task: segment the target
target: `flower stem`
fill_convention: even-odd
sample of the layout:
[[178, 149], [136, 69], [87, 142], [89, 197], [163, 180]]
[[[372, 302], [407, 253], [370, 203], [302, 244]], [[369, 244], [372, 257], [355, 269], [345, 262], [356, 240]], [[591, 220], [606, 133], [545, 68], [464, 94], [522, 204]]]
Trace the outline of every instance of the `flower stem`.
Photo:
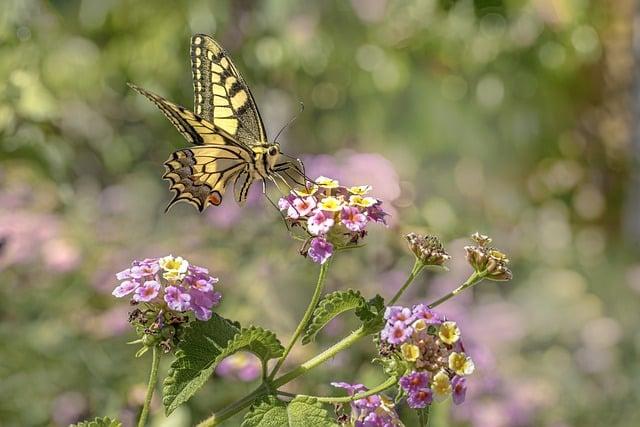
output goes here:
[[368, 334], [362, 326], [329, 348], [300, 365], [296, 368], [281, 376], [272, 381], [272, 387], [277, 388], [300, 376], [329, 359], [333, 357], [338, 353], [350, 347], [358, 340]]
[[270, 374], [268, 379], [272, 380], [279, 370], [302, 333], [303, 333], [322, 295], [324, 287], [326, 276], [331, 260], [330, 258], [328, 261], [321, 265], [320, 271], [315, 289], [313, 295], [309, 304], [290, 341], [287, 346], [283, 354], [279, 359]]
[[420, 409], [418, 412], [418, 416], [420, 425], [420, 427], [429, 427], [430, 409], [431, 405], [427, 405], [424, 409]]
[[256, 400], [262, 396], [267, 394], [268, 389], [263, 383], [262, 385], [240, 400], [225, 408], [215, 413], [208, 418], [198, 424], [197, 427], [212, 427], [218, 425], [222, 422], [251, 405]]
[[216, 413], [200, 423], [196, 427], [212, 427], [229, 418], [251, 405], [255, 400], [264, 395], [268, 394], [269, 389], [274, 390], [300, 376], [329, 359], [333, 357], [338, 353], [348, 348], [361, 338], [368, 334], [362, 326], [326, 350], [305, 362], [291, 371], [270, 382], [267, 379], [267, 384], [262, 385], [252, 393], [238, 401]]
[[317, 396], [297, 395], [303, 397], [311, 397], [315, 399], [319, 402], [326, 403], [346, 403], [350, 402], [367, 397], [372, 395], [377, 394], [393, 386], [397, 383], [397, 378], [393, 376], [387, 379], [386, 381], [371, 389], [351, 396], [337, 397], [323, 397]]
[[409, 286], [411, 284], [424, 268], [426, 266], [419, 260], [417, 258], [410, 274], [403, 285], [389, 301], [387, 304], [389, 306], [394, 304], [402, 295]]
[[160, 358], [161, 353], [158, 347], [154, 345], [152, 352], [152, 362], [148, 385], [144, 403], [140, 417], [138, 423], [138, 427], [145, 427], [147, 419], [151, 402], [157, 382], [158, 378], [158, 370]]
[[430, 304], [429, 303], [429, 308], [434, 308], [467, 289], [470, 288], [483, 280], [485, 276], [485, 272], [478, 272], [474, 271], [469, 277], [462, 285]]

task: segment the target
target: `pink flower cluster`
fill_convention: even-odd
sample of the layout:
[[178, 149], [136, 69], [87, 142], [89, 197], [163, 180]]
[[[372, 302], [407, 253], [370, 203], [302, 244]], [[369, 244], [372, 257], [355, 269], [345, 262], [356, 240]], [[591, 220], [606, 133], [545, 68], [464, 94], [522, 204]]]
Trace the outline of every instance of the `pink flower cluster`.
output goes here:
[[221, 294], [214, 290], [214, 285], [218, 282], [217, 278], [210, 276], [207, 269], [193, 265], [183, 258], [170, 255], [162, 258], [151, 258], [133, 262], [131, 267], [116, 274], [116, 278], [122, 282], [113, 290], [112, 294], [119, 298], [132, 294], [132, 303], [146, 303], [157, 307], [176, 312], [192, 312], [198, 320], [207, 320], [211, 318], [212, 312], [212, 307], [218, 304], [221, 298]]
[[[355, 427], [386, 427], [403, 426], [394, 407], [395, 405], [393, 400], [381, 394], [374, 394], [363, 398], [355, 400], [351, 402], [351, 420], [349, 424]], [[350, 396], [369, 390], [363, 384], [351, 384], [343, 382], [331, 382], [334, 387], [345, 388]], [[345, 420], [340, 421], [346, 421], [347, 417], [344, 416]]]
[[344, 247], [355, 244], [366, 235], [366, 227], [371, 221], [386, 224], [385, 217], [387, 213], [381, 208], [382, 202], [378, 199], [367, 195], [371, 189], [369, 185], [349, 187], [340, 186], [337, 180], [321, 176], [316, 181], [305, 188], [295, 189], [287, 196], [280, 199], [278, 203], [280, 210], [284, 212], [288, 221], [293, 225], [302, 226], [311, 237], [308, 249], [306, 253], [313, 261], [322, 264], [332, 255], [335, 247]]
[[466, 376], [474, 372], [475, 366], [471, 358], [466, 355], [462, 341], [460, 330], [455, 322], [446, 320], [442, 315], [433, 311], [423, 304], [419, 304], [412, 307], [392, 306], [387, 308], [385, 314], [386, 324], [380, 335], [383, 345], [390, 351], [397, 352], [408, 367], [408, 373], [400, 379], [400, 385], [407, 395], [407, 402], [411, 408], [424, 408], [434, 401], [441, 401], [451, 396], [455, 405], [464, 402], [466, 391]]

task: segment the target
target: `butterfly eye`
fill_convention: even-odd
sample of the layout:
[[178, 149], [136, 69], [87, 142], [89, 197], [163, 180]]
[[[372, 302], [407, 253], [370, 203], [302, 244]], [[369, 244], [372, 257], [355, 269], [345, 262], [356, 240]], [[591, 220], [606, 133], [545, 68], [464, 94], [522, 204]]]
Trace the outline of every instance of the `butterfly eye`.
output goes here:
[[278, 151], [276, 147], [271, 147], [268, 152], [268, 153], [270, 156], [274, 156], [276, 155]]

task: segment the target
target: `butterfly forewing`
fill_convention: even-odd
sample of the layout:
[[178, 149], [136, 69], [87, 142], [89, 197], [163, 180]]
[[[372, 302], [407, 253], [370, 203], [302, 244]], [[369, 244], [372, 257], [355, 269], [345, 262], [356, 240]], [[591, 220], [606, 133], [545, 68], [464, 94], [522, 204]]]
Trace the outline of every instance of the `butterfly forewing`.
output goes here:
[[267, 139], [263, 124], [253, 96], [241, 75], [222, 47], [209, 36], [198, 33], [191, 38], [191, 57], [193, 77], [195, 113], [201, 116], [248, 146], [267, 143]]

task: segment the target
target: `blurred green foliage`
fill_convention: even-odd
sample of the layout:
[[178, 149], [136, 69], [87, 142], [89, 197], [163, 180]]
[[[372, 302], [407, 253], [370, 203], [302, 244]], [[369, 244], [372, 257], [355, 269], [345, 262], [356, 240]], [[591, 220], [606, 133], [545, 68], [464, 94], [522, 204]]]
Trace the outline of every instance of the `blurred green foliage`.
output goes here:
[[[308, 167], [319, 175], [327, 163], [361, 183], [380, 179], [395, 210], [391, 228], [374, 231], [365, 249], [338, 256], [330, 278], [330, 288], [354, 287], [366, 294], [391, 295], [412, 264], [401, 238], [403, 232], [429, 230], [451, 242], [452, 273], [417, 285], [409, 299], [433, 298], [454, 287], [468, 270], [463, 261], [461, 237], [480, 228], [511, 256], [515, 280], [507, 285], [489, 284], [442, 307], [475, 341], [478, 375], [469, 382], [474, 392], [453, 414], [441, 407], [435, 419], [442, 425], [505, 426], [632, 426], [639, 417], [638, 306], [640, 273], [636, 252], [624, 244], [620, 217], [631, 167], [630, 122], [626, 99], [633, 60], [630, 43], [633, 1], [560, 0], [246, 1], [139, 2], [128, 0], [6, 0], [0, 7], [0, 298], [0, 421], [5, 426], [63, 425], [95, 415], [119, 416], [130, 426], [143, 397], [147, 360], [133, 360], [134, 348], [124, 343], [133, 336], [126, 324], [127, 308], [110, 296], [115, 274], [133, 259], [175, 253], [208, 267], [220, 277], [224, 299], [219, 311], [246, 324], [255, 322], [285, 335], [291, 333], [311, 291], [316, 268], [297, 254], [297, 243], [289, 239], [277, 213], [261, 197], [242, 212], [228, 199], [220, 210], [200, 215], [187, 205], [161, 213], [170, 196], [160, 178], [166, 156], [185, 143], [155, 107], [125, 87], [130, 80], [189, 108], [192, 92], [187, 40], [196, 31], [211, 34], [225, 46], [251, 86], [271, 137], [297, 112], [300, 99], [306, 108], [281, 139], [286, 152], [307, 157]], [[375, 383], [382, 375], [369, 361], [374, 346], [366, 343], [295, 382], [292, 391], [329, 395], [331, 379]], [[216, 378], [189, 404], [165, 420], [156, 401], [154, 425], [188, 425], [251, 389], [250, 385]], [[317, 343], [294, 350], [293, 358], [301, 361], [349, 330], [348, 320], [321, 333]]]

